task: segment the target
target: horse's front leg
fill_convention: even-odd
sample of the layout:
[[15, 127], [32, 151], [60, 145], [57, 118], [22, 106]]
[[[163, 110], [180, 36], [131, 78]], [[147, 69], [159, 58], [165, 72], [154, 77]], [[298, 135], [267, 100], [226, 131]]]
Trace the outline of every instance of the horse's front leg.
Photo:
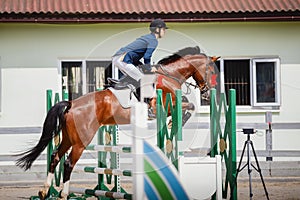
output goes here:
[[[192, 116], [191, 111], [194, 111], [195, 109], [195, 107], [193, 103], [189, 102], [186, 96], [182, 96], [182, 126], [186, 125], [185, 124], [189, 119]], [[150, 106], [153, 110], [153, 112], [156, 116], [156, 98], [153, 98], [150, 102]], [[170, 120], [168, 124], [168, 128], [172, 127], [172, 120]]]
[[[186, 102], [182, 102], [182, 128], [190, 118], [192, 115], [192, 113], [191, 112], [195, 110], [195, 107], [193, 103]], [[171, 129], [172, 125], [172, 118], [168, 123], [168, 128]]]
[[194, 104], [187, 101], [188, 102], [184, 102], [183, 100], [182, 105], [182, 126], [184, 126], [188, 120], [189, 120], [192, 115], [192, 113], [191, 112], [195, 110], [195, 108]]

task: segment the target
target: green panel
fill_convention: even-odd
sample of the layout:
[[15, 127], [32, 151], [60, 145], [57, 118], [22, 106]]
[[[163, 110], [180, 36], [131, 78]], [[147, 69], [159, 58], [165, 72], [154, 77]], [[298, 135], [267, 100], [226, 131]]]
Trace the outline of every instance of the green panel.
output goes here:
[[[229, 94], [229, 105], [227, 105], [225, 93], [220, 93], [220, 98], [219, 105], [217, 105], [216, 93], [216, 89], [211, 89], [210, 106], [210, 123], [211, 145], [211, 156], [213, 157], [219, 154], [225, 162], [225, 174], [226, 172], [225, 179], [223, 185], [223, 198], [227, 198], [228, 186], [230, 186], [230, 199], [237, 200], [237, 190], [236, 175], [237, 171], [236, 166], [236, 94], [234, 89], [230, 89]], [[225, 126], [223, 130], [221, 127], [220, 118], [224, 112], [225, 118]]]
[[[174, 166], [178, 169], [178, 159], [179, 155], [178, 148], [178, 140], [182, 140], [182, 103], [181, 90], [175, 90], [175, 102], [172, 101], [172, 97], [170, 93], [166, 94], [165, 104], [163, 104], [164, 100], [162, 90], [158, 89], [157, 92], [156, 108], [157, 120], [157, 144], [158, 146], [172, 162]], [[168, 121], [167, 119], [170, 112], [172, 123], [170, 130], [168, 127]], [[169, 152], [167, 152], [167, 147], [166, 142], [169, 146]]]

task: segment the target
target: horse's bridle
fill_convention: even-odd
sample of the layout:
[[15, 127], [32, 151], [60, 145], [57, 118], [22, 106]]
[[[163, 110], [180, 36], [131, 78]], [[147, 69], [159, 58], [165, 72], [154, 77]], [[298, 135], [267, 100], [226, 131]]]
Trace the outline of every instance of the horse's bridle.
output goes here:
[[207, 61], [206, 63], [206, 67], [204, 80], [201, 81], [202, 83], [201, 87], [199, 87], [201, 95], [201, 98], [205, 100], [209, 100], [209, 94], [210, 96], [209, 92], [210, 88], [208, 82], [207, 84], [208, 74], [209, 63]]
[[163, 71], [161, 72], [156, 71], [155, 73], [165, 76], [174, 80], [180, 84], [181, 86], [184, 82], [187, 88], [187, 92], [184, 93], [186, 94], [190, 94], [191, 91], [190, 86], [194, 87], [195, 89], [198, 88], [199, 88], [201, 94], [203, 99], [207, 100], [209, 99], [209, 95], [208, 92], [210, 88], [209, 87], [207, 82], [208, 66], [208, 62], [206, 65], [205, 77], [204, 80], [201, 81], [200, 86], [196, 84], [191, 83], [186, 81], [183, 81], [179, 79], [178, 78], [171, 75], [164, 69], [163, 65], [159, 64], [154, 66], [158, 69], [159, 68]]

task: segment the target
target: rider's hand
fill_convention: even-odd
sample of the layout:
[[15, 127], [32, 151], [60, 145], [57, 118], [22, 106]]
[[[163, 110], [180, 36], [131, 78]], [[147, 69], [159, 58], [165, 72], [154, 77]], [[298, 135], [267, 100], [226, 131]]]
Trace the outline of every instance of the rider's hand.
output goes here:
[[151, 67], [151, 72], [155, 73], [157, 71], [156, 67]]

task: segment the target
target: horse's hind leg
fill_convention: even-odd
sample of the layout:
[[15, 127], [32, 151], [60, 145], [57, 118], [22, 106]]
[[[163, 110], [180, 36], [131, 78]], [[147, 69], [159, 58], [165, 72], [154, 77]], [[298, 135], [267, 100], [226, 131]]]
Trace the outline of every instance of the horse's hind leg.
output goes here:
[[40, 199], [45, 199], [48, 193], [48, 191], [52, 183], [54, 176], [55, 169], [61, 159], [71, 146], [71, 144], [67, 137], [63, 137], [63, 139], [57, 150], [53, 152], [53, 153], [51, 156], [51, 160], [48, 173], [47, 179], [45, 183], [44, 184], [44, 189], [43, 189], [39, 191], [39, 195]]
[[64, 199], [66, 199], [69, 194], [69, 183], [71, 174], [74, 167], [77, 162], [82, 154], [85, 148], [82, 144], [77, 144], [73, 146], [69, 156], [65, 161], [64, 166], [63, 187], [63, 189], [61, 193], [61, 197]]

